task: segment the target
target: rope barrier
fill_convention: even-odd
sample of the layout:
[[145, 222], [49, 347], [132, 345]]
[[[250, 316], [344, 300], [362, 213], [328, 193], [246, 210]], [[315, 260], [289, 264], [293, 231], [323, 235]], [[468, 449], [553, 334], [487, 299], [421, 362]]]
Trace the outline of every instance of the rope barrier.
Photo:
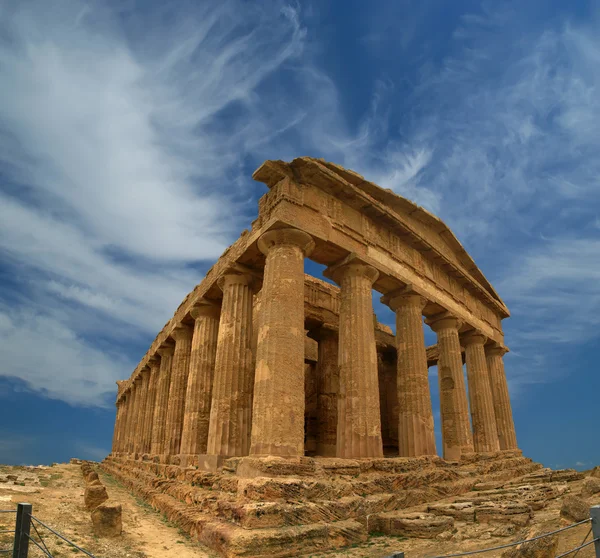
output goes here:
[[15, 530], [2, 530], [1, 532], [0, 530], [0, 534], [13, 533], [15, 533]]
[[0, 513], [16, 513], [17, 510], [16, 509], [14, 510], [0, 510]]
[[562, 558], [576, 551], [578, 552], [579, 550], [588, 546], [595, 543], [596, 541], [600, 541], [600, 539], [596, 538], [582, 545], [571, 550], [556, 557], [557, 558]]
[[588, 519], [581, 521], [554, 531], [550, 532], [528, 539], [485, 549], [465, 552], [463, 553], [437, 556], [433, 558], [457, 558], [459, 557], [473, 555], [511, 547], [530, 542], [547, 537], [592, 521], [589, 517]]
[[66, 542], [86, 555], [92, 558], [96, 558], [95, 555], [88, 552], [54, 530], [50, 527], [34, 516], [30, 514], [30, 518], [35, 521]]

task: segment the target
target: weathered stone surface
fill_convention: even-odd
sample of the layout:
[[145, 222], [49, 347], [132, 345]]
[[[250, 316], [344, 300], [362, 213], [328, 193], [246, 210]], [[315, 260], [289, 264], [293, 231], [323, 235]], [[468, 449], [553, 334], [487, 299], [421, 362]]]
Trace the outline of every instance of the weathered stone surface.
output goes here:
[[459, 460], [462, 454], [467, 454], [473, 452], [473, 441], [469, 419], [467, 398], [463, 372], [462, 355], [458, 332], [460, 324], [459, 320], [451, 316], [443, 315], [442, 317], [426, 320], [437, 335], [440, 357], [438, 363], [438, 378], [440, 397], [440, 409], [442, 425], [443, 457], [449, 460]]
[[399, 455], [407, 457], [436, 454], [433, 417], [429, 385], [426, 353], [423, 328], [422, 311], [427, 301], [417, 294], [403, 290], [390, 293], [382, 299], [388, 302], [396, 315], [397, 359], [398, 438]]
[[86, 482], [86, 483], [90, 484], [95, 481], [97, 481], [100, 479], [96, 471], [90, 470], [85, 473], [84, 478]]
[[250, 451], [252, 455], [304, 456], [304, 422], [301, 418], [305, 415], [304, 371], [304, 257], [312, 253], [314, 242], [310, 235], [297, 229], [286, 228], [269, 231], [259, 238], [258, 247], [266, 256], [260, 313], [258, 319], [258, 337], [256, 353], [256, 374], [254, 382], [254, 399], [252, 413], [252, 437]]
[[592, 477], [588, 477], [584, 482], [581, 493], [582, 498], [589, 498], [596, 494], [600, 493], [600, 478]]
[[[270, 189], [259, 201], [259, 216], [222, 255], [161, 330], [129, 379], [118, 384], [112, 453], [106, 465], [121, 474], [150, 503], [222, 553], [279, 556], [346, 545], [366, 535], [365, 517], [463, 495], [477, 485], [478, 493], [444, 506], [434, 506], [422, 517], [394, 517], [395, 531], [431, 532], [438, 537], [453, 519], [525, 525], [532, 513], [563, 492], [554, 485], [582, 478], [576, 471], [544, 472], [512, 486], [511, 480], [540, 468], [518, 452], [502, 356], [506, 352], [501, 320], [509, 316], [508, 309], [454, 236], [440, 220], [408, 201], [332, 163], [305, 157], [290, 162], [267, 161], [254, 175]], [[443, 460], [437, 457], [427, 366], [438, 365]], [[372, 302], [373, 290], [386, 294], [384, 299], [396, 312], [396, 337], [375, 318]], [[311, 256], [340, 287], [304, 274], [304, 259]], [[438, 345], [431, 351], [424, 345], [423, 316], [438, 336]], [[81, 468], [89, 488], [101, 490], [90, 467]], [[463, 370], [463, 354], [467, 365], [473, 434]], [[264, 531], [254, 538], [247, 531], [259, 528]]]
[[95, 509], [99, 505], [108, 500], [108, 494], [105, 487], [102, 485], [93, 484], [95, 485], [89, 485], [85, 488], [84, 495], [84, 502], [86, 509], [91, 510]]
[[379, 514], [374, 519], [374, 525], [375, 529], [387, 534], [391, 535], [421, 538], [432, 538], [441, 533], [450, 529], [454, 526], [454, 518], [419, 512], [406, 513], [400, 512], [390, 512]]
[[589, 476], [596, 478], [600, 478], [600, 466], [597, 466], [593, 468]]
[[377, 357], [374, 331], [372, 297], [371, 291], [373, 283], [378, 278], [378, 272], [375, 268], [353, 260], [329, 269], [328, 273], [340, 286], [341, 300], [339, 322], [339, 346], [338, 361], [340, 374], [339, 379], [337, 442], [336, 456], [348, 458], [383, 457], [379, 400], [377, 391], [378, 383]]
[[560, 513], [561, 517], [573, 522], [578, 522], [590, 518], [590, 506], [588, 502], [582, 498], [574, 495], [568, 495], [563, 499]]
[[93, 530], [96, 535], [102, 537], [113, 537], [121, 535], [122, 531], [122, 505], [117, 503], [107, 501], [98, 505], [92, 510], [91, 515]]

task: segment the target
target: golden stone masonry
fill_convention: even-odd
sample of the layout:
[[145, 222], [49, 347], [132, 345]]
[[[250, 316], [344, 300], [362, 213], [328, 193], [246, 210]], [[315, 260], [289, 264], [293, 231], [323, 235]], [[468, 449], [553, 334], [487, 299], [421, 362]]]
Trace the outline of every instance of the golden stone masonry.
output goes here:
[[[259, 217], [220, 258], [183, 302], [156, 338], [129, 380], [118, 382], [117, 409], [112, 452], [103, 466], [129, 482], [156, 507], [169, 509], [193, 535], [228, 556], [295, 556], [294, 540], [315, 541], [315, 548], [337, 548], [361, 539], [369, 528], [362, 520], [371, 492], [356, 497], [357, 490], [340, 489], [337, 480], [350, 474], [366, 484], [372, 471], [411, 475], [415, 480], [429, 468], [440, 474], [493, 457], [507, 475], [537, 468], [518, 451], [503, 361], [505, 351], [501, 320], [509, 316], [508, 309], [448, 227], [428, 211], [340, 166], [304, 156], [290, 162], [266, 161], [253, 175], [270, 189], [259, 201]], [[436, 449], [428, 367], [438, 365], [442, 448]], [[396, 336], [376, 320], [372, 304], [373, 288], [396, 315]], [[292, 514], [274, 503], [285, 501], [288, 487], [300, 478], [309, 483], [293, 498], [305, 511]], [[303, 273], [305, 257], [326, 266], [325, 274], [336, 286]], [[312, 500], [338, 501], [337, 512], [310, 513], [307, 507]], [[371, 514], [404, 508], [407, 502], [369, 503]], [[210, 505], [199, 486], [216, 487], [222, 499]], [[425, 347], [424, 323], [437, 334], [437, 346]], [[187, 495], [169, 504], [168, 482]], [[401, 487], [392, 483], [385, 494], [396, 495]], [[466, 362], [468, 394], [463, 369]]]

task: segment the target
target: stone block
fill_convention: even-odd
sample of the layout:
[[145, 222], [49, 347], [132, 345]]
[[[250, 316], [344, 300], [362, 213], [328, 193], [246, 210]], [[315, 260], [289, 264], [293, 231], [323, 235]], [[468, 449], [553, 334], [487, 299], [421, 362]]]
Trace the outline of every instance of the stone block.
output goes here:
[[452, 517], [442, 516], [421, 512], [391, 512], [389, 513], [380, 514], [377, 520], [382, 528], [382, 532], [390, 535], [411, 537], [416, 538], [432, 538], [454, 527], [454, 520]]
[[122, 505], [117, 503], [107, 501], [98, 505], [91, 513], [92, 524], [94, 533], [101, 537], [113, 537], [121, 535], [122, 531]]
[[197, 456], [198, 462], [198, 468], [203, 471], [216, 472], [220, 468], [221, 468], [226, 458], [218, 455], [213, 455], [203, 454]]
[[84, 474], [85, 483], [90, 484], [94, 481], [98, 481], [100, 479], [96, 471], [90, 470]]
[[90, 485], [86, 487], [84, 494], [84, 503], [87, 510], [92, 510], [107, 500], [108, 500], [108, 495], [106, 489], [103, 485]]
[[593, 477], [589, 477], [584, 481], [581, 492], [581, 496], [584, 498], [589, 498], [596, 494], [600, 493], [600, 478]]
[[560, 512], [561, 517], [573, 522], [578, 522], [590, 518], [590, 506], [588, 502], [582, 498], [574, 495], [568, 495], [563, 500]]

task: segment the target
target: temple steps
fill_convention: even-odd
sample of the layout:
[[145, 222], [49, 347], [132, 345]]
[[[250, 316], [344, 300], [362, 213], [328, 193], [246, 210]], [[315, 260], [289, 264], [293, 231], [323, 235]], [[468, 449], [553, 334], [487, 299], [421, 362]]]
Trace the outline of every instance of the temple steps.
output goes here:
[[[467, 456], [462, 462], [446, 462], [438, 458], [399, 458], [357, 461], [301, 458], [294, 463], [251, 459], [245, 465], [239, 457], [225, 463], [223, 470], [215, 473], [119, 457], [108, 457], [102, 467], [197, 540], [226, 556], [292, 556], [346, 546], [366, 540], [368, 532], [379, 531], [394, 533], [402, 531], [406, 535], [444, 528], [450, 515], [436, 509], [434, 503], [451, 498], [460, 506], [461, 498], [484, 511], [491, 498], [510, 502], [516, 492], [525, 494], [527, 489], [505, 488], [513, 480], [546, 478], [540, 472], [541, 466], [515, 452], [504, 452], [488, 456]], [[417, 508], [428, 517], [423, 520], [407, 515]], [[492, 505], [488, 513], [506, 513], [504, 504], [500, 511]], [[538, 491], [530, 500], [540, 502], [543, 498]], [[551, 489], [540, 487], [551, 497]]]

